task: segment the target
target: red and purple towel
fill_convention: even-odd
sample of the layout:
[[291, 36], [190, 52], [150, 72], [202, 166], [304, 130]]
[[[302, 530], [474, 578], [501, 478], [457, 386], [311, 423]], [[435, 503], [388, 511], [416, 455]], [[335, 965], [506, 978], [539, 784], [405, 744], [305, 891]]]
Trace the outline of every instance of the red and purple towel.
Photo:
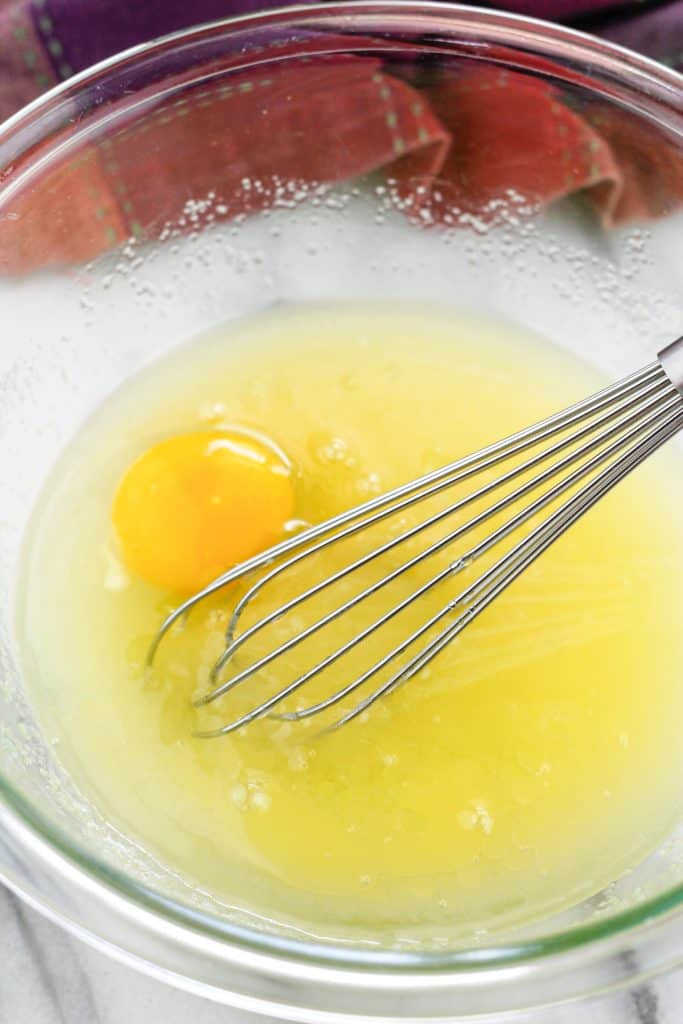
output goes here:
[[[390, 75], [371, 57], [320, 59], [320, 74], [326, 87], [311, 90], [311, 66], [277, 65], [257, 82], [248, 77], [229, 93], [189, 96], [168, 111], [159, 107], [147, 121], [144, 138], [139, 125], [97, 145], [61, 181], [52, 173], [41, 201], [40, 183], [12, 228], [6, 223], [0, 238], [0, 270], [25, 273], [38, 263], [67, 263], [85, 260], [133, 235], [152, 238], [159, 230], [157, 210], [174, 215], [191, 159], [193, 188], [201, 184], [203, 159], [209, 188], [221, 177], [224, 195], [235, 193], [242, 178], [258, 179], [268, 172], [262, 156], [273, 138], [315, 139], [310, 151], [286, 145], [279, 157], [279, 177], [332, 182], [382, 167], [405, 195], [420, 181], [434, 208], [434, 182], [444, 196], [443, 217], [449, 207], [480, 209], [507, 188], [539, 204], [582, 190], [606, 227], [667, 212], [675, 199], [683, 203], [683, 158], [675, 148], [651, 137], [640, 121], [598, 103], [575, 112], [545, 81], [492, 68], [464, 71], [460, 77], [422, 83], [419, 92], [408, 82]], [[271, 0], [109, 0], [0, 0], [0, 120], [56, 83], [122, 49], [202, 21], [278, 6]], [[520, 13], [566, 21], [639, 50], [672, 66], [683, 66], [683, 0], [666, 3], [620, 3], [615, 0], [509, 0], [496, 6]], [[52, 224], [44, 214], [61, 186], [73, 196], [71, 223]], [[186, 146], [188, 130], [213, 142], [204, 150]], [[266, 105], [270, 112], [261, 137], [258, 112]], [[334, 117], [329, 109], [330, 97], [335, 97]]]

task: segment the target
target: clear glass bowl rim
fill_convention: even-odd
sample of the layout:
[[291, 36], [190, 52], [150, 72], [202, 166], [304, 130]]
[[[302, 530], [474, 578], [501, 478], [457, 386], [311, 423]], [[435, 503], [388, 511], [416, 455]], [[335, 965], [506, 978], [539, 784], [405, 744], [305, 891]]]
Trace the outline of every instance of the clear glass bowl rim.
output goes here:
[[[142, 885], [86, 852], [65, 832], [58, 829], [0, 773], [0, 821], [17, 844], [67, 881], [80, 877], [84, 891], [100, 888], [112, 908], [117, 905], [127, 917], [137, 910], [185, 934], [189, 945], [196, 938], [218, 941], [226, 952], [263, 955], [269, 960], [317, 968], [396, 975], [400, 972], [403, 981], [425, 974], [468, 974], [473, 971], [533, 966], [550, 957], [567, 954], [591, 959], [639, 946], [639, 936], [651, 933], [653, 925], [668, 926], [683, 919], [683, 883], [618, 914], [528, 942], [460, 950], [446, 953], [372, 950], [280, 937], [226, 921], [175, 902]], [[409, 0], [354, 0], [348, 3], [294, 5], [201, 24], [128, 49], [102, 61], [46, 92], [0, 125], [0, 170], [18, 153], [51, 135], [70, 100], [113, 73], [177, 46], [190, 44], [214, 33], [238, 33], [270, 26], [298, 28], [313, 23], [329, 28], [377, 30], [378, 19], [421, 23], [422, 30], [440, 30], [439, 45], [446, 49], [467, 31], [473, 36], [491, 36], [514, 49], [526, 46], [547, 57], [585, 62], [595, 74], [637, 91], [645, 105], [656, 102], [669, 113], [669, 125], [683, 135], [683, 76], [669, 68], [618, 45], [560, 25], [500, 11], [443, 2], [434, 3]], [[39, 908], [85, 938], [107, 947], [33, 892], [0, 866], [0, 879]], [[672, 957], [671, 930], [667, 927], [667, 953]], [[342, 50], [351, 51], [352, 35]], [[4, 199], [0, 175], [0, 205]]]

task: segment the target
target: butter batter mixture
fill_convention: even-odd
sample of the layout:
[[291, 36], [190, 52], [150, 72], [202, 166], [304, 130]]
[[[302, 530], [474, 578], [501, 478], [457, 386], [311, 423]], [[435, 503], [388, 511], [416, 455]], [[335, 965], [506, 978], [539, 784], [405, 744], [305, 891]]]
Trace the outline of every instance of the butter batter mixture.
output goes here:
[[[219, 726], [285, 684], [462, 552], [469, 539], [436, 556], [385, 594], [259, 673], [230, 695], [197, 710], [190, 701], [205, 692], [231, 610], [245, 587], [235, 585], [203, 604], [163, 644], [152, 674], [145, 673], [145, 654], [159, 622], [172, 606], [226, 567], [292, 532], [485, 445], [604, 386], [600, 374], [562, 350], [511, 325], [456, 316], [438, 309], [314, 306], [277, 310], [199, 338], [126, 384], [85, 426], [53, 474], [34, 517], [20, 597], [27, 667], [44, 724], [66, 766], [106, 816], [178, 872], [229, 905], [248, 907], [328, 935], [349, 926], [394, 929], [444, 927], [463, 935], [536, 917], [583, 900], [637, 862], [663, 838], [680, 813], [683, 634], [680, 624], [683, 590], [683, 471], [675, 450], [661, 451], [575, 526], [430, 666], [345, 729], [320, 736], [317, 721], [264, 720], [224, 739], [202, 740], [193, 731]], [[475, 568], [443, 585], [283, 706], [290, 710], [309, 704], [354, 677], [461, 589]], [[408, 542], [378, 567], [365, 569], [261, 634], [236, 659], [242, 667], [453, 527], [450, 522]], [[368, 547], [365, 537], [323, 559], [313, 559], [260, 595], [244, 618], [246, 626]], [[378, 544], [427, 515], [432, 505], [388, 521], [369, 538]]]

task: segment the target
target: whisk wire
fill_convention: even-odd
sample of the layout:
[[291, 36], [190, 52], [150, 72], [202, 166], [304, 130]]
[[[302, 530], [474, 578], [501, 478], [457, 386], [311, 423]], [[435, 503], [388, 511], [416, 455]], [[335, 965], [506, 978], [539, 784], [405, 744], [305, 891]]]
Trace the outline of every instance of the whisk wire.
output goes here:
[[[619, 446], [625, 444], [635, 434], [644, 430], [660, 412], [656, 411], [641, 420], [634, 414], [619, 419], [607, 430], [570, 453], [481, 512], [330, 612], [199, 699], [196, 704], [201, 705], [216, 700], [319, 631], [395, 580], [404, 573], [453, 543], [550, 479], [617, 433], [635, 419], [635, 426], [620, 438]], [[562, 480], [447, 569], [439, 573], [425, 585], [394, 607], [332, 656], [326, 659], [283, 692], [283, 699], [305, 681], [309, 680], [399, 613], [438, 583], [478, 557], [542, 509], [612, 453], [611, 449], [599, 454]], [[538, 458], [534, 458], [509, 474], [475, 492], [454, 505], [447, 511], [455, 511], [537, 463]], [[284, 614], [289, 608], [285, 605], [274, 615], [267, 616], [243, 635], [247, 640], [265, 624]], [[234, 646], [223, 653], [212, 673], [212, 681], [234, 650]], [[681, 403], [676, 394], [664, 406]], [[313, 588], [302, 595], [301, 601], [314, 592]]]
[[151, 668], [161, 643], [172, 627], [198, 604], [230, 584], [272, 564], [290, 552], [305, 547], [318, 538], [337, 531], [341, 527], [413, 493], [420, 500], [418, 492], [430, 484], [443, 480], [456, 471], [469, 466], [475, 466], [492, 456], [499, 455], [500, 460], [520, 450], [517, 445], [529, 445], [583, 420], [597, 411], [608, 406], [653, 381], [668, 380], [659, 362], [655, 361], [642, 369], [563, 410], [467, 456], [371, 499], [287, 539], [265, 551], [235, 566], [180, 604], [164, 619], [148, 651], [147, 665]]
[[[653, 452], [683, 427], [683, 416], [680, 412], [673, 415], [667, 427], [655, 431], [621, 457], [615, 465], [579, 492], [538, 529], [533, 543], [523, 542], [492, 568], [491, 572], [497, 581], [490, 589], [484, 591], [475, 603], [471, 605], [448, 627], [388, 680], [361, 701], [352, 709], [322, 731], [330, 731], [341, 727], [360, 715], [378, 700], [418, 673], [461, 633], [475, 618], [563, 533], [616, 484]], [[453, 608], [465, 602], [468, 591], [464, 591], [448, 607]], [[469, 589], [471, 595], [483, 583], [483, 579]]]
[[[385, 585], [565, 471], [570, 471], [494, 531], [312, 667], [246, 713], [216, 730], [201, 732], [202, 736], [225, 735], [267, 714], [290, 721], [309, 718], [344, 700], [412, 647], [444, 619], [463, 609], [449, 625], [327, 729], [343, 726], [422, 669], [532, 563], [547, 547], [629, 472], [683, 426], [683, 404], [680, 395], [658, 362], [564, 412], [449, 466], [416, 482], [357, 508], [353, 527], [335, 531], [330, 520], [325, 540], [304, 549], [258, 581], [241, 599], [241, 611], [265, 584], [306, 557], [402, 509], [580, 423], [584, 425], [478, 489], [343, 568], [271, 612], [228, 644], [214, 668], [213, 680], [239, 648], [257, 632], [361, 566], [566, 449], [564, 456], [380, 579], [198, 699], [197, 705], [217, 700]], [[600, 471], [461, 593], [358, 676], [322, 700], [295, 711], [279, 713], [273, 709], [430, 590], [469, 565], [596, 470]], [[233, 615], [232, 634], [239, 615]]]
[[[491, 465], [490, 461], [483, 462], [476, 470], [469, 469], [454, 475], [414, 496], [330, 537], [286, 561], [253, 585], [237, 603], [226, 634], [226, 648], [211, 672], [210, 683], [214, 683], [235, 652], [256, 634], [278, 619], [356, 571], [494, 490], [517, 477], [598, 429], [604, 423], [612, 421], [616, 410], [612, 410], [585, 426], [570, 437], [562, 439], [500, 477], [429, 517], [398, 536], [377, 547], [288, 601], [235, 638], [236, 625], [243, 612], [254, 597], [278, 576], [304, 559], [323, 550], [331, 544], [336, 543], [388, 516], [393, 515], [411, 505], [456, 484]], [[618, 406], [618, 411], [631, 410], [630, 416], [614, 425], [611, 433], [617, 431], [647, 410], [663, 401], [668, 390], [660, 379]], [[428, 557], [458, 537], [456, 532], [424, 552], [420, 557]], [[371, 588], [340, 609], [339, 614], [345, 613], [366, 597], [374, 593], [376, 588]], [[409, 561], [401, 568], [398, 575], [412, 568], [414, 561]], [[383, 581], [382, 586], [393, 581], [395, 575], [391, 574]], [[561, 467], [558, 463], [550, 472], [554, 472]], [[649, 402], [642, 403], [649, 396], [653, 396]], [[580, 453], [576, 451], [571, 458], [578, 457]]]
[[[591, 483], [550, 517], [528, 537], [519, 542], [505, 557], [498, 561], [452, 602], [406, 639], [393, 651], [355, 681], [323, 700], [306, 708], [277, 716], [287, 720], [294, 720], [309, 717], [331, 706], [351, 693], [436, 624], [455, 605], [466, 604], [488, 587], [521, 557], [526, 559], [532, 543], [538, 555], [547, 547], [543, 539], [556, 525], [565, 521], [569, 515], [568, 526], [578, 518], [573, 511], [577, 505], [581, 508], [581, 516], [595, 502], [588, 500], [595, 490], [595, 484]], [[493, 535], [488, 540], [461, 556], [462, 564], [470, 564], [496, 542]], [[661, 429], [666, 432], [663, 440], [667, 440], [679, 429], [681, 410], [676, 410], [665, 422]], [[636, 447], [627, 452], [628, 472], [654, 449], [648, 447], [646, 453], [633, 464], [631, 453], [640, 449]], [[597, 493], [599, 497], [612, 486], [611, 477], [605, 474], [597, 479], [603, 482], [603, 488]], [[520, 525], [521, 520], [519, 516], [504, 527], [505, 533], [509, 533]], [[588, 472], [607, 457], [603, 454], [584, 470]], [[675, 397], [666, 404], [673, 409], [681, 404]], [[620, 439], [618, 447], [641, 431], [632, 431], [627, 439]], [[616, 449], [615, 444], [606, 455], [612, 455]], [[622, 464], [620, 459], [615, 465], [615, 470]], [[524, 560], [523, 569], [530, 563]], [[551, 540], [556, 536], [551, 531]], [[657, 431], [654, 436], [658, 436], [661, 431]], [[615, 482], [623, 477], [623, 472]]]
[[[505, 589], [560, 535], [589, 509], [601, 497], [683, 425], [683, 405], [678, 399], [677, 406], [662, 423], [615, 460], [612, 466], [582, 488], [477, 580], [352, 683], [318, 704], [306, 709], [306, 714], [295, 712], [278, 717], [290, 720], [310, 716], [331, 706], [353, 692], [458, 607], [472, 603], [454, 622], [388, 680], [325, 731], [336, 728], [350, 721], [423, 668]], [[314, 672], [310, 670], [252, 710], [220, 729], [200, 734], [205, 737], [227, 734], [246, 725], [267, 713], [307, 682]], [[580, 474], [584, 475], [627, 442], [621, 437], [607, 452], [594, 457], [590, 469], [581, 466]], [[629, 433], [628, 440], [643, 432], [644, 424]], [[339, 651], [325, 660], [328, 664], [343, 652]], [[375, 629], [374, 625], [366, 630], [366, 634]], [[464, 563], [469, 556], [464, 556], [460, 561]]]
[[[682, 340], [664, 350], [655, 362], [590, 397], [486, 447], [317, 524], [237, 566], [179, 605], [164, 621], [149, 651], [148, 664], [152, 665], [159, 645], [173, 625], [197, 604], [229, 584], [266, 569], [238, 600], [227, 625], [224, 648], [209, 674], [210, 688], [194, 702], [199, 707], [216, 701], [275, 663], [285, 664], [288, 653], [414, 569], [510, 509], [511, 515], [441, 568], [319, 660], [256, 705], [217, 728], [197, 733], [204, 737], [226, 735], [266, 715], [292, 722], [313, 717], [351, 697], [391, 666], [388, 675], [324, 730], [336, 729], [363, 714], [370, 706], [420, 672], [576, 521], [640, 463], [683, 427]], [[245, 611], [264, 590], [308, 560], [385, 521], [509, 460], [515, 460], [503, 472], [355, 558], [285, 601], [240, 632], [236, 631]], [[279, 710], [280, 705], [437, 587], [445, 585], [530, 522], [530, 530], [462, 590], [357, 675], [322, 698], [293, 710]], [[234, 656], [263, 630], [348, 577], [469, 506], [510, 485], [514, 485], [453, 528], [291, 636], [221, 681]], [[538, 523], [533, 521], [547, 509], [551, 511]]]

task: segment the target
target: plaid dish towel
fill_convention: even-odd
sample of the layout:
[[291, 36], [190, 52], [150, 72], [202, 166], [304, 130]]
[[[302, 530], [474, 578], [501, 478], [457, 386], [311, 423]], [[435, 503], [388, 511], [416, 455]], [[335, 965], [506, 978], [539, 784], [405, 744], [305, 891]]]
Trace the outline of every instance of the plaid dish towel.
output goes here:
[[[85, 261], [131, 237], [158, 238], [160, 209], [167, 220], [180, 215], [190, 165], [193, 192], [221, 184], [222, 195], [238, 195], [243, 179], [264, 181], [273, 170], [273, 140], [282, 140], [277, 160], [278, 179], [331, 183], [380, 169], [393, 180], [414, 216], [428, 199], [431, 219], [448, 221], [450, 209], [480, 211], [507, 189], [540, 206], [577, 191], [583, 191], [605, 227], [659, 216], [683, 199], [683, 157], [626, 112], [597, 103], [574, 111], [547, 80], [486, 66], [466, 68], [457, 76], [432, 76], [417, 88], [409, 73], [394, 74], [372, 56], [310, 56], [307, 61], [270, 64], [267, 73], [236, 71], [228, 85], [217, 83], [213, 92], [189, 87], [181, 98], [88, 148], [79, 160], [37, 182], [30, 197], [14, 200], [15, 217], [0, 230], [0, 272], [24, 273], [42, 265]], [[33, 0], [0, 0], [0, 118], [6, 117], [50, 87], [113, 53], [189, 25], [277, 6], [270, 0]], [[665, 4], [619, 3], [614, 0], [513, 0], [496, 6], [519, 13], [562, 20], [595, 31], [674, 66], [683, 65], [683, 0]], [[267, 206], [274, 199], [271, 186], [232, 203], [225, 217]], [[55, 189], [69, 199], [58, 222], [44, 214], [55, 205]], [[188, 145], [188, 131], [197, 139], [211, 139], [211, 146]]]

